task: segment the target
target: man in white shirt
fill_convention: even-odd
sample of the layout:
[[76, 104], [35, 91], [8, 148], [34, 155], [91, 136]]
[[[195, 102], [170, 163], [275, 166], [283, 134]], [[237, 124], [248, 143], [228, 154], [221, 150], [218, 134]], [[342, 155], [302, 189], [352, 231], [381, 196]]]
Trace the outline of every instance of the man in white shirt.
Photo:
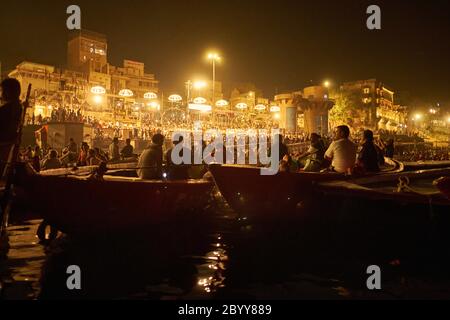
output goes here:
[[335, 171], [341, 173], [346, 173], [352, 170], [356, 163], [357, 147], [353, 142], [349, 140], [350, 132], [349, 127], [344, 125], [336, 128], [335, 141], [332, 142], [325, 154], [325, 158], [332, 162], [332, 166]]

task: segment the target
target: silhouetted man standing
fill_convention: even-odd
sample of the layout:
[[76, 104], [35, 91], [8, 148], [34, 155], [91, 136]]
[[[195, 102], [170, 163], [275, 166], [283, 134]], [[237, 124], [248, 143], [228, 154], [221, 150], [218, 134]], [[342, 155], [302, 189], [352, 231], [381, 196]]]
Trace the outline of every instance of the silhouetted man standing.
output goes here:
[[15, 144], [17, 137], [17, 132], [22, 112], [23, 107], [20, 101], [20, 97], [21, 91], [20, 84], [16, 79], [8, 78], [1, 82], [1, 96], [2, 104], [0, 108], [0, 173], [2, 175], [12, 146]]

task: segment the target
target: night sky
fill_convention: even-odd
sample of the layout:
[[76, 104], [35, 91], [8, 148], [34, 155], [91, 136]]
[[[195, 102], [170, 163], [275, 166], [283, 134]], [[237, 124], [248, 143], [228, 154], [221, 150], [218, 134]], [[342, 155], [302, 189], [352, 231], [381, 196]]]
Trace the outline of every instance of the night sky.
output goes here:
[[[24, 60], [60, 66], [66, 63], [67, 20], [66, 7], [71, 4], [78, 4], [82, 11], [82, 28], [107, 34], [109, 44], [109, 61], [117, 66], [126, 58], [145, 62], [147, 71], [155, 73], [164, 91], [181, 90], [183, 81], [192, 78], [209, 78], [211, 69], [204, 57], [208, 48], [217, 48], [225, 58], [218, 70], [217, 79], [224, 81], [227, 89], [233, 82], [253, 82], [268, 96], [281, 91], [301, 88], [311, 82], [318, 83], [327, 78], [336, 83], [358, 79], [379, 78], [396, 91], [409, 91], [411, 96], [434, 102], [450, 102], [450, 0], [417, 1], [413, 0], [366, 1], [348, 0], [331, 1], [275, 0], [191, 0], [187, 1], [155, 0], [102, 1], [98, 0], [54, 1], [25, 0], [17, 1], [5, 0], [0, 3], [0, 57], [5, 71]], [[379, 4], [382, 10], [382, 31], [371, 31], [366, 28], [366, 7], [371, 4]]]

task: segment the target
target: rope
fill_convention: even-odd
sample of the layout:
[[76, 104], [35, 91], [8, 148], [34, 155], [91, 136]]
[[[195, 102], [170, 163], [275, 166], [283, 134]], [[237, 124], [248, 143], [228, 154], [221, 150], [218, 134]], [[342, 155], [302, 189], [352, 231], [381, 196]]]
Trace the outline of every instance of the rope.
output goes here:
[[426, 198], [428, 202], [428, 207], [429, 219], [432, 226], [435, 222], [436, 216], [433, 209], [433, 199], [431, 195], [425, 194], [418, 191], [410, 187], [410, 180], [408, 177], [404, 176], [405, 177], [400, 177], [399, 180], [397, 187], [397, 192], [399, 193], [404, 192], [408, 192], [416, 194], [421, 196], [426, 197]]

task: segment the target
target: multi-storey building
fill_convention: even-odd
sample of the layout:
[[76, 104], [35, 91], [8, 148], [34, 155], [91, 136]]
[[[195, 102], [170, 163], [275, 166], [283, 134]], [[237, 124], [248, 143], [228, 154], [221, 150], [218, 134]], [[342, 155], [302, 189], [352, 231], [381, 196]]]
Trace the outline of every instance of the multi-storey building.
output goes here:
[[108, 50], [107, 39], [105, 35], [87, 30], [70, 31], [67, 52], [67, 68], [73, 70], [80, 71], [86, 73], [93, 71], [95, 72], [108, 74], [108, 63], [107, 54]]
[[158, 82], [155, 78], [154, 74], [145, 73], [145, 67], [144, 63], [128, 60], [124, 60], [123, 67], [118, 67], [110, 66], [111, 86], [111, 93], [116, 94], [125, 88], [131, 90], [136, 98], [137, 99], [143, 99], [146, 92], [152, 92], [156, 94], [159, 92], [158, 86]]
[[311, 86], [295, 92], [279, 94], [274, 97], [276, 110], [279, 110], [279, 124], [280, 128], [285, 130], [286, 133], [296, 133], [300, 132], [326, 134], [328, 133], [328, 112], [334, 103], [328, 96], [328, 88], [321, 86]]
[[377, 114], [379, 114], [379, 109], [390, 110], [394, 108], [394, 92], [390, 90], [381, 82], [375, 79], [369, 79], [343, 83], [340, 88], [340, 94], [349, 98], [350, 101], [360, 110], [364, 111], [363, 113], [364, 117], [361, 122], [368, 128], [377, 129], [379, 121]]
[[[121, 90], [126, 89], [133, 91], [133, 96], [127, 98], [127, 102], [145, 102], [144, 95], [149, 92], [158, 93], [158, 82], [153, 74], [146, 73], [144, 63], [124, 59], [123, 67], [112, 66], [108, 63], [107, 54], [107, 43], [106, 36], [90, 31], [83, 30], [70, 33], [68, 44], [67, 63], [67, 69], [59, 69], [53, 66], [30, 62], [21, 62], [8, 76], [18, 79], [23, 89], [32, 84], [33, 91], [32, 96], [35, 106], [35, 113], [47, 117], [55, 106], [61, 106], [91, 110], [111, 110], [115, 108], [115, 99], [120, 98], [119, 94]], [[91, 89], [99, 86], [105, 90], [101, 93], [107, 98], [97, 96]]]

